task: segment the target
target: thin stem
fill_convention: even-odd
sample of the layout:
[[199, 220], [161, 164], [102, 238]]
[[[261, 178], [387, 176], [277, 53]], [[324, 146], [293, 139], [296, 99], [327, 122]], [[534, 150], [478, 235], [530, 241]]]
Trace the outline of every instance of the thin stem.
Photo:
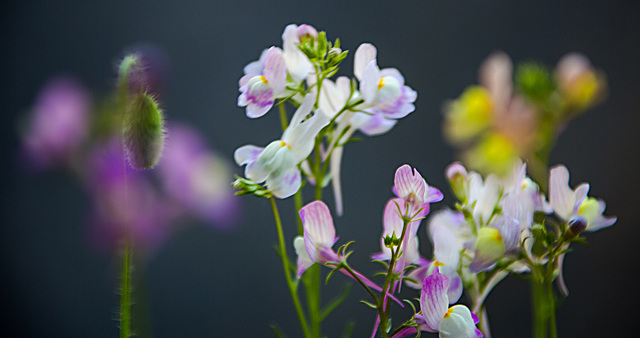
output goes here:
[[303, 202], [302, 189], [300, 189], [295, 193], [294, 197], [294, 201], [296, 213], [296, 220], [298, 231], [299, 236], [303, 236], [303, 232], [304, 232], [302, 220], [299, 216], [299, 212], [303, 206]]
[[380, 320], [380, 326], [381, 332], [383, 337], [387, 337], [387, 321], [389, 313], [389, 309], [390, 303], [386, 308], [382, 309], [386, 305], [387, 294], [389, 291], [391, 283], [393, 278], [395, 265], [403, 243], [406, 234], [406, 230], [409, 222], [406, 218], [407, 214], [403, 218], [403, 228], [398, 247], [394, 251], [391, 247], [391, 257], [389, 266], [383, 287], [381, 298], [381, 301], [378, 305], [379, 309], [382, 313]]
[[275, 200], [272, 196], [270, 199], [276, 224], [279, 243], [280, 254], [287, 284], [303, 331], [305, 337], [312, 337], [301, 305], [296, 292], [296, 284], [292, 280], [290, 272], [288, 257], [286, 251], [286, 247], [284, 242], [284, 238], [281, 221]]
[[307, 269], [305, 276], [307, 279], [307, 283], [305, 284], [307, 300], [307, 305], [309, 316], [311, 323], [311, 329], [312, 337], [320, 337], [321, 331], [321, 325], [322, 319], [320, 307], [320, 265], [316, 264]]
[[131, 316], [130, 312], [131, 306], [131, 276], [132, 256], [131, 239], [127, 236], [124, 241], [124, 245], [122, 267], [121, 297], [120, 310], [120, 338], [129, 338], [131, 334], [130, 326], [131, 328]]
[[370, 295], [376, 304], [380, 301], [379, 300], [375, 294], [371, 289], [370, 287], [365, 284], [362, 280], [351, 268], [349, 268], [351, 267], [344, 262], [342, 263], [341, 263], [340, 267], [346, 270]]
[[281, 125], [283, 133], [287, 128], [288, 126], [287, 116], [286, 115], [286, 110], [284, 104], [285, 103], [282, 103], [278, 105], [279, 109]]

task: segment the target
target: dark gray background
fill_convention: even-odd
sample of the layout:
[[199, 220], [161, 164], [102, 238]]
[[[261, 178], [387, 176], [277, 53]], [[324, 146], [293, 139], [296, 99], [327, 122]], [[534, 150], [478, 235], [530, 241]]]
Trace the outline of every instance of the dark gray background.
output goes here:
[[[465, 87], [476, 82], [477, 69], [483, 59], [495, 50], [504, 50], [517, 62], [534, 59], [553, 66], [566, 52], [581, 51], [608, 75], [610, 94], [606, 101], [571, 124], [560, 138], [550, 163], [566, 163], [571, 173], [571, 183], [591, 182], [591, 195], [607, 200], [607, 214], [620, 217], [615, 227], [589, 235], [590, 247], [578, 247], [566, 257], [565, 277], [572, 293], [557, 314], [561, 337], [614, 336], [637, 329], [638, 286], [639, 190], [638, 176], [640, 67], [640, 8], [635, 1], [435, 1], [282, 2], [262, 1], [213, 2], [157, 1], [46, 2], [24, 1], [4, 5], [1, 12], [2, 146], [4, 159], [2, 189], [2, 234], [0, 238], [0, 294], [2, 305], [0, 332], [19, 337], [114, 337], [119, 333], [113, 317], [118, 303], [115, 288], [117, 260], [94, 251], [86, 241], [84, 225], [88, 205], [85, 195], [70, 178], [55, 172], [36, 177], [19, 172], [15, 163], [17, 143], [16, 118], [30, 106], [44, 81], [62, 71], [72, 72], [94, 91], [105, 93], [112, 87], [114, 66], [126, 45], [147, 40], [165, 47], [171, 59], [171, 87], [163, 102], [169, 119], [197, 124], [212, 146], [231, 159], [234, 149], [247, 143], [264, 144], [279, 136], [276, 115], [250, 121], [237, 106], [237, 81], [245, 64], [257, 58], [264, 47], [281, 44], [281, 33], [288, 23], [310, 23], [353, 51], [362, 41], [376, 44], [380, 66], [400, 68], [408, 84], [418, 92], [417, 110], [399, 123], [391, 133], [348, 146], [343, 162], [345, 215], [335, 221], [341, 241], [356, 240], [353, 264], [369, 274], [377, 269], [366, 257], [379, 249], [382, 207], [391, 194], [394, 169], [405, 162], [417, 167], [428, 181], [448, 194], [442, 172], [454, 155], [441, 136], [441, 103], [459, 95]], [[267, 325], [277, 322], [291, 338], [300, 335], [278, 259], [272, 249], [277, 239], [268, 201], [243, 197], [246, 213], [238, 230], [225, 234], [199, 226], [187, 226], [137, 269], [136, 278], [146, 277], [151, 331], [139, 336], [172, 337], [272, 336]], [[510, 277], [493, 292], [487, 301], [494, 337], [530, 336], [529, 283]], [[368, 335], [375, 313], [357, 302], [367, 295], [354, 286], [349, 300], [326, 320], [325, 331], [329, 337], [338, 337], [348, 319], [357, 321], [353, 337]], [[292, 201], [281, 202], [287, 240], [294, 236]], [[327, 295], [338, 294], [346, 279], [337, 275], [324, 290]], [[431, 249], [422, 229], [422, 254], [430, 256]], [[351, 73], [351, 57], [345, 64], [345, 74]], [[434, 210], [453, 201], [449, 196]]]

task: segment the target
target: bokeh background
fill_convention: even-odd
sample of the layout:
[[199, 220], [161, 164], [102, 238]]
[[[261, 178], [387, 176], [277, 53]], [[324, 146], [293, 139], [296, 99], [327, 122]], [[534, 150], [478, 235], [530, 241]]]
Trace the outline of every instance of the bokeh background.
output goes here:
[[[114, 69], [126, 46], [147, 41], [165, 49], [170, 59], [169, 89], [163, 100], [168, 119], [193, 124], [205, 135], [210, 146], [231, 159], [234, 149], [247, 143], [266, 144], [280, 135], [275, 114], [251, 121], [237, 105], [237, 83], [245, 64], [258, 58], [263, 48], [281, 44], [281, 33], [288, 23], [310, 23], [352, 51], [363, 41], [377, 45], [379, 66], [398, 68], [418, 94], [417, 109], [388, 134], [348, 146], [342, 163], [345, 215], [335, 220], [340, 241], [356, 240], [352, 264], [368, 273], [378, 269], [367, 257], [379, 249], [382, 208], [390, 196], [394, 170], [405, 162], [417, 167], [429, 183], [448, 193], [442, 171], [455, 157], [441, 135], [442, 103], [459, 95], [466, 86], [477, 82], [478, 65], [493, 51], [504, 50], [517, 62], [536, 60], [552, 66], [567, 52], [580, 51], [608, 75], [609, 95], [605, 102], [573, 122], [562, 134], [550, 162], [568, 165], [572, 186], [584, 181], [591, 182], [591, 195], [607, 200], [607, 214], [619, 216], [616, 226], [588, 236], [589, 247], [576, 246], [565, 262], [565, 277], [571, 293], [558, 312], [559, 332], [563, 337], [617, 336], [636, 331], [639, 299], [638, 258], [640, 187], [637, 176], [640, 166], [640, 5], [635, 1], [278, 1], [244, 1], [231, 2], [203, 1], [23, 1], [4, 4], [0, 15], [2, 96], [2, 233], [0, 237], [0, 329], [6, 337], [113, 337], [119, 335], [115, 315], [118, 304], [116, 289], [118, 259], [93, 249], [86, 236], [87, 197], [72, 178], [56, 171], [34, 177], [16, 165], [18, 143], [17, 120], [28, 111], [45, 80], [62, 72], [73, 73], [92, 91], [105, 94], [114, 87]], [[134, 319], [141, 337], [272, 337], [269, 324], [276, 324], [292, 338], [300, 333], [274, 246], [277, 240], [268, 200], [245, 197], [241, 222], [234, 230], [221, 232], [191, 221], [139, 265], [133, 277], [146, 282], [136, 290], [139, 302]], [[531, 332], [528, 282], [509, 277], [488, 297], [488, 309], [494, 337], [528, 337]], [[357, 301], [367, 297], [355, 284], [348, 300], [324, 321], [327, 337], [339, 337], [347, 321], [356, 321], [353, 338], [369, 335], [375, 313]], [[291, 200], [282, 204], [287, 242], [295, 235]], [[348, 280], [337, 275], [324, 290], [326, 296], [338, 295]], [[431, 253], [424, 229], [420, 232], [423, 256]], [[351, 74], [352, 57], [347, 59], [343, 74]], [[453, 202], [449, 196], [433, 210]]]

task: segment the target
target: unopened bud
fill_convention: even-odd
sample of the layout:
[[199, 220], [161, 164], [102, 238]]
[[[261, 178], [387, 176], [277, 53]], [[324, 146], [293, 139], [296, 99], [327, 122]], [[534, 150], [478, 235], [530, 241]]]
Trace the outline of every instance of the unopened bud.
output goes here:
[[162, 113], [153, 97], [145, 93], [141, 93], [134, 96], [126, 108], [123, 120], [123, 141], [129, 164], [136, 169], [152, 169], [158, 162], [163, 150], [165, 134], [163, 117]]
[[467, 172], [463, 165], [458, 162], [454, 162], [446, 168], [446, 176], [448, 180], [452, 190], [456, 196], [460, 201], [466, 201], [466, 191], [465, 187], [467, 178]]
[[565, 236], [570, 239], [575, 238], [587, 228], [587, 220], [583, 217], [579, 216], [573, 218], [569, 221]]

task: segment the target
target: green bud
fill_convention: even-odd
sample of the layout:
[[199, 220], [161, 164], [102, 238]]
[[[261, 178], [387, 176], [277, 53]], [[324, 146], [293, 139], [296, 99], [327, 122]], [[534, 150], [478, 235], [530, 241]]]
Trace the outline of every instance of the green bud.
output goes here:
[[548, 70], [542, 65], [531, 62], [518, 65], [515, 76], [515, 81], [517, 89], [526, 96], [535, 101], [540, 102], [546, 101], [556, 88]]
[[323, 58], [325, 54], [326, 56], [327, 50], [327, 45], [326, 32], [323, 31], [318, 33], [317, 44], [317, 55], [319, 58]]
[[233, 188], [236, 190], [235, 195], [240, 196], [249, 195], [253, 195], [257, 197], [268, 198], [272, 197], [272, 193], [268, 190], [263, 185], [259, 184], [247, 179], [235, 176], [238, 178], [232, 183]]
[[165, 132], [163, 115], [154, 98], [145, 93], [141, 93], [134, 96], [131, 101], [127, 104], [123, 119], [123, 140], [124, 146], [130, 166], [136, 169], [151, 169], [157, 164], [162, 153], [164, 145]]

